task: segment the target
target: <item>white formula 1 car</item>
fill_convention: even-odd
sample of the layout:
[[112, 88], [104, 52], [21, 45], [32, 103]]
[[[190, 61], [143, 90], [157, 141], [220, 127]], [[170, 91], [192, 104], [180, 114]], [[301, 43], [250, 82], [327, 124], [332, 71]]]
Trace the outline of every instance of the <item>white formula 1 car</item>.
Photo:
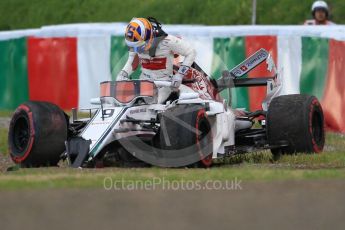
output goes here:
[[[14, 162], [25, 167], [54, 166], [62, 159], [67, 160], [72, 167], [92, 167], [112, 165], [128, 166], [141, 165], [153, 165], [165, 167], [176, 167], [194, 165], [206, 167], [211, 165], [213, 159], [220, 158], [235, 154], [255, 151], [259, 149], [271, 149], [274, 156], [299, 152], [322, 152], [325, 139], [322, 107], [314, 96], [296, 94], [279, 96], [282, 85], [271, 56], [266, 50], [260, 49], [233, 69], [224, 72], [218, 80], [211, 79], [194, 63], [182, 83], [195, 91], [187, 93], [172, 92], [168, 99], [163, 103], [157, 104], [159, 88], [170, 87], [170, 82], [137, 80], [130, 81], [104, 82], [100, 83], [100, 97], [91, 99], [91, 103], [96, 107], [88, 109], [91, 117], [78, 120], [76, 108], [71, 118], [55, 105], [47, 102], [28, 101], [19, 106], [12, 117], [8, 138], [10, 154]], [[230, 90], [235, 87], [251, 87], [254, 86], [267, 86], [267, 97], [262, 103], [262, 110], [238, 113], [231, 106], [231, 100], [225, 101], [218, 94], [223, 90]], [[274, 77], [260, 78], [243, 78], [243, 76], [264, 61]]]

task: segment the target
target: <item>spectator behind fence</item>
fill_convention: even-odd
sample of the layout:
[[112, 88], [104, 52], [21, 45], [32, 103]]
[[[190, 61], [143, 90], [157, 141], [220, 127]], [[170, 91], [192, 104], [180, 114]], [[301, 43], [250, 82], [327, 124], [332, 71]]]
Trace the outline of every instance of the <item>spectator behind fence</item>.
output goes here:
[[329, 8], [326, 2], [324, 1], [315, 1], [312, 6], [311, 10], [313, 18], [313, 19], [305, 21], [304, 25], [334, 25], [336, 24], [329, 20]]

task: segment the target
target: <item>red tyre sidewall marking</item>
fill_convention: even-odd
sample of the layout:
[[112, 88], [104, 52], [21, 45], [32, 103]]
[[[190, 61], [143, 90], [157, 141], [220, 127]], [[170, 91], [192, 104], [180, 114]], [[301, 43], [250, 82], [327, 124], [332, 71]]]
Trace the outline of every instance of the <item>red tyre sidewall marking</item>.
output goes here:
[[20, 157], [11, 155], [14, 162], [16, 163], [20, 163], [24, 161], [29, 155], [32, 149], [35, 137], [35, 133], [33, 123], [33, 117], [29, 107], [25, 105], [20, 105], [18, 108], [16, 113], [18, 113], [22, 110], [23, 110], [27, 113], [29, 120], [29, 125], [30, 133], [29, 142], [25, 152], [23, 156]]
[[[308, 130], [310, 134], [312, 139], [312, 143], [314, 152], [319, 153], [323, 150], [317, 145], [317, 144], [314, 138], [313, 133], [312, 123], [313, 115], [314, 112], [316, 107], [320, 107], [320, 105], [317, 99], [313, 99], [312, 103], [310, 104], [309, 117], [309, 128]], [[323, 130], [323, 127], [322, 128]]]
[[[202, 164], [207, 167], [211, 166], [212, 162], [212, 153], [208, 155], [205, 158], [201, 151], [201, 148], [198, 136], [198, 132], [196, 132], [196, 143], [198, 147], [198, 152], [201, 159]], [[201, 118], [206, 118], [208, 120], [207, 116], [204, 109], [202, 109], [198, 111], [197, 115], [196, 124], [195, 126], [196, 130], [199, 130], [199, 122]], [[213, 140], [212, 135], [212, 131], [211, 133], [211, 137]], [[210, 130], [211, 132], [211, 129]]]

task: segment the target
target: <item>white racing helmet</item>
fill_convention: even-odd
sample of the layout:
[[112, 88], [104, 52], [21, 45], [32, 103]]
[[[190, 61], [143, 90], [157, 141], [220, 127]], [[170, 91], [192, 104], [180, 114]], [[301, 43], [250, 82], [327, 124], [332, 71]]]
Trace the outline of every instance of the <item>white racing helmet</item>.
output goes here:
[[316, 11], [319, 10], [324, 10], [326, 13], [327, 18], [329, 13], [329, 8], [327, 3], [324, 1], [315, 1], [312, 5], [311, 12], [312, 10], [312, 15], [314, 16]]

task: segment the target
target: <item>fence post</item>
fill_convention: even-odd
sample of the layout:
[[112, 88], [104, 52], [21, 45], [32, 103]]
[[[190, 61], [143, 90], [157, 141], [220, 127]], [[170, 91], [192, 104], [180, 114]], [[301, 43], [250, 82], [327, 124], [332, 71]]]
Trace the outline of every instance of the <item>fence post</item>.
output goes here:
[[256, 12], [257, 4], [257, 0], [253, 0], [252, 3], [252, 25], [255, 25], [256, 23]]

